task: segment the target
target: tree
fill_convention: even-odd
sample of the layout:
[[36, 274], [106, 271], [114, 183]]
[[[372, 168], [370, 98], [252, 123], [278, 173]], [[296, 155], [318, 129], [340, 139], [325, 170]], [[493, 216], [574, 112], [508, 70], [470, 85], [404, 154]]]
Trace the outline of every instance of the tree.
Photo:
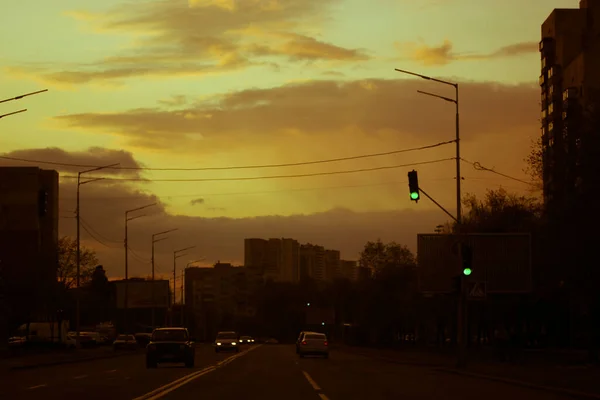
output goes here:
[[505, 189], [501, 188], [496, 190], [488, 190], [483, 200], [479, 200], [474, 194], [468, 194], [464, 197], [463, 204], [466, 208], [466, 212], [463, 216], [463, 231], [469, 232], [488, 233], [530, 232], [540, 223], [543, 210], [543, 206], [536, 197], [521, 196], [514, 194], [508, 193]]
[[543, 189], [543, 174], [544, 170], [543, 165], [543, 151], [542, 136], [532, 139], [529, 153], [525, 159], [526, 166], [523, 171], [530, 177], [533, 185], [533, 191], [538, 191]]
[[[70, 289], [76, 286], [77, 276], [77, 262], [76, 258], [77, 250], [77, 244], [75, 239], [66, 236], [59, 239], [58, 244], [58, 258], [59, 262], [58, 269], [58, 280], [64, 289]], [[82, 285], [91, 281], [95, 268], [98, 264], [98, 260], [95, 251], [81, 246], [80, 253], [80, 284]]]
[[360, 266], [368, 269], [376, 273], [381, 271], [388, 267], [414, 267], [416, 263], [415, 257], [411, 251], [407, 246], [392, 242], [385, 244], [379, 239], [375, 242], [369, 241], [365, 245], [359, 256], [359, 262]]

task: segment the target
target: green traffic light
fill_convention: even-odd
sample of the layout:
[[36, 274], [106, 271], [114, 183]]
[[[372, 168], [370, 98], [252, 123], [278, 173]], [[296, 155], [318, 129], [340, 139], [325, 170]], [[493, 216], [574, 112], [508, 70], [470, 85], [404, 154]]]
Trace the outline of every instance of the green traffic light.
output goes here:
[[417, 192], [412, 192], [411, 191], [410, 196], [412, 200], [416, 200], [419, 199], [419, 193]]
[[463, 274], [466, 276], [467, 276], [471, 275], [472, 271], [470, 268], [466, 268], [463, 270]]

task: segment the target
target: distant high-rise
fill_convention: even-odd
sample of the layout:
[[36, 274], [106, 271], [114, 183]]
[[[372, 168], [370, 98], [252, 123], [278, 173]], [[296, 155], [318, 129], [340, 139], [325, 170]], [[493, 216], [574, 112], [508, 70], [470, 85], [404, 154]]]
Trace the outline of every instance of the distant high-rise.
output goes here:
[[309, 244], [304, 244], [300, 246], [300, 278], [310, 278], [319, 281], [324, 281], [327, 279], [325, 249], [321, 246]]
[[267, 240], [254, 238], [245, 239], [245, 266], [257, 268], [261, 269], [266, 279], [281, 282], [297, 282], [299, 279], [299, 244], [296, 240], [287, 238], [272, 238]]
[[578, 9], [555, 9], [542, 25], [542, 39], [539, 45], [541, 56], [541, 75], [539, 81], [541, 88], [541, 105], [544, 200], [548, 211], [557, 210], [576, 203], [581, 197], [597, 186], [599, 172], [595, 161], [598, 150], [597, 138], [585, 134], [583, 115], [591, 104], [597, 104], [600, 100], [600, 22], [600, 0], [581, 0]]

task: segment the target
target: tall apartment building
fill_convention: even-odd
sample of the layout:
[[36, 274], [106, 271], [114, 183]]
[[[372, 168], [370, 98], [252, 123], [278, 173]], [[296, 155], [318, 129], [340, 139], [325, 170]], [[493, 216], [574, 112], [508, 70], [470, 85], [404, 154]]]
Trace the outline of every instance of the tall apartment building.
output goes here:
[[310, 278], [319, 281], [325, 281], [327, 278], [325, 248], [321, 246], [310, 244], [304, 244], [300, 246], [300, 275], [301, 279]]
[[341, 266], [340, 251], [336, 250], [331, 250], [327, 249], [325, 252], [325, 266], [326, 274], [325, 272], [326, 280], [331, 281], [341, 278], [342, 276]]
[[9, 324], [22, 323], [27, 318], [45, 318], [54, 312], [51, 301], [57, 280], [58, 254], [58, 172], [53, 170], [45, 170], [35, 167], [0, 167], [0, 279], [3, 283], [4, 299], [0, 299], [12, 311], [9, 317], [3, 309], [0, 313], [1, 337]]
[[600, 175], [598, 159], [599, 146], [597, 135], [586, 134], [584, 116], [592, 104], [599, 104], [600, 96], [600, 0], [581, 0], [578, 9], [555, 9], [541, 26], [542, 39], [539, 45], [541, 56], [541, 75], [539, 81], [541, 88], [544, 201], [549, 212], [577, 204], [583, 195], [598, 187]]
[[270, 279], [279, 282], [297, 282], [299, 279], [299, 244], [296, 240], [287, 238], [272, 238], [267, 240], [263, 239], [250, 238], [245, 240], [245, 251], [244, 260], [245, 266], [258, 268], [262, 270], [266, 279]]
[[341, 260], [341, 273], [344, 278], [349, 280], [354, 281], [358, 280], [358, 276], [359, 272], [358, 262], [356, 261]]

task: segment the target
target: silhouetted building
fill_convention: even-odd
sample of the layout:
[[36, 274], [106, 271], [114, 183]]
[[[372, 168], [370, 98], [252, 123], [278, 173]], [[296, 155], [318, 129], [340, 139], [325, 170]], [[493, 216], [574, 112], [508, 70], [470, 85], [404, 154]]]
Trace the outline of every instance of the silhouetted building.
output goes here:
[[341, 264], [340, 255], [340, 251], [336, 250], [325, 250], [325, 271], [326, 271], [325, 275], [327, 281], [331, 281], [342, 277]]
[[300, 274], [301, 278], [310, 278], [319, 281], [326, 281], [326, 260], [324, 247], [308, 243], [300, 246]]
[[245, 240], [245, 254], [244, 259], [246, 267], [253, 267], [261, 269], [266, 279], [272, 280], [278, 282], [298, 282], [300, 273], [299, 270], [299, 244], [296, 240], [287, 238], [272, 238], [267, 240], [263, 239], [251, 238]]
[[541, 87], [544, 201], [549, 211], [558, 210], [567, 206], [576, 204], [581, 195], [587, 192], [596, 184], [598, 172], [596, 158], [588, 154], [598, 152], [596, 138], [584, 134], [583, 117], [590, 105], [598, 102], [600, 98], [600, 19], [600, 0], [581, 0], [579, 9], [555, 9], [542, 25], [542, 39], [539, 45], [541, 56], [541, 75], [539, 81]]
[[45, 170], [35, 167], [0, 167], [0, 279], [3, 283], [4, 295], [4, 305], [0, 304], [0, 309], [5, 307], [7, 312], [0, 312], [2, 335], [5, 335], [8, 327], [31, 321], [49, 320], [55, 317], [57, 307], [53, 303], [57, 281], [58, 253], [58, 172], [53, 170]]
[[341, 260], [341, 273], [344, 278], [349, 280], [354, 281], [358, 280], [359, 269], [357, 261], [355, 261]]

